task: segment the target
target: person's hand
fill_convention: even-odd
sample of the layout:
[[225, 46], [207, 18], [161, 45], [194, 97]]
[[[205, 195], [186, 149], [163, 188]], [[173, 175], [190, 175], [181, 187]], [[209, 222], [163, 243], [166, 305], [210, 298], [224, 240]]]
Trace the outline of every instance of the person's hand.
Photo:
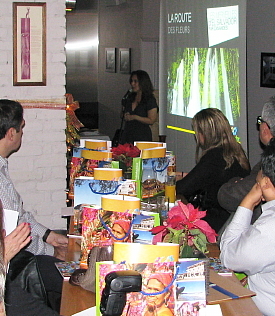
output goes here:
[[242, 201], [240, 205], [241, 206], [245, 207], [253, 211], [255, 207], [256, 206], [260, 203], [262, 199], [262, 195], [263, 195], [261, 186], [258, 181], [252, 188]]
[[261, 182], [259, 181], [261, 181], [263, 177], [262, 170], [260, 169], [256, 177], [256, 182], [259, 183]]
[[67, 247], [68, 243], [68, 238], [65, 236], [61, 234], [56, 233], [53, 231], [51, 231], [46, 240], [46, 242], [50, 244], [55, 247]]
[[49, 235], [45, 241], [53, 246], [54, 246], [54, 256], [59, 259], [64, 260], [65, 260], [65, 256], [67, 251], [68, 242], [68, 238], [63, 235], [55, 233], [56, 232], [51, 231]]
[[10, 234], [4, 237], [4, 248], [5, 246], [4, 255], [4, 259], [6, 266], [10, 260], [23, 248], [31, 241], [30, 231], [31, 233], [30, 225], [27, 223], [22, 223], [16, 227]]
[[127, 121], [129, 120], [129, 114], [130, 116], [129, 112], [126, 112], [124, 115], [124, 120]]
[[269, 177], [263, 176], [261, 180], [258, 182], [261, 188], [262, 192], [262, 200], [267, 202], [275, 199], [275, 188]]
[[244, 288], [248, 283], [248, 278], [246, 275], [244, 278], [240, 280], [240, 282]]
[[124, 117], [125, 121], [127, 121], [138, 120], [136, 119], [140, 116], [134, 115], [132, 115], [128, 112], [126, 112]]
[[131, 120], [132, 114], [131, 116], [129, 112], [128, 112], [126, 113], [125, 113], [124, 117], [125, 121], [131, 121], [132, 119]]
[[3, 299], [0, 303], [0, 316], [6, 316], [5, 308], [4, 301]]
[[54, 257], [56, 257], [56, 258], [64, 261], [66, 260], [67, 248], [68, 247], [54, 247]]

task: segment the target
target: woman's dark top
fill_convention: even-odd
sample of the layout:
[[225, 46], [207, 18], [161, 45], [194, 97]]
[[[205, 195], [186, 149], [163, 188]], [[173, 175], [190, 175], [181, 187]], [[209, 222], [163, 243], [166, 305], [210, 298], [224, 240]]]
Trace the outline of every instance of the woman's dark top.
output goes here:
[[235, 176], [244, 177], [248, 175], [250, 171], [241, 167], [236, 159], [230, 168], [225, 169], [226, 163], [223, 157], [223, 149], [219, 147], [210, 150], [203, 156], [201, 158], [197, 165], [182, 179], [176, 182], [176, 191], [178, 196], [183, 196], [189, 201], [195, 194], [203, 192], [203, 209], [207, 211], [207, 215], [202, 219], [208, 222], [211, 227], [212, 227], [217, 233], [226, 221], [230, 214], [219, 205], [217, 198], [218, 191], [221, 186]]
[[[152, 141], [152, 134], [151, 130], [150, 125], [142, 123], [136, 120], [126, 121], [125, 123], [124, 130], [122, 136], [122, 143], [134, 143], [134, 141]], [[132, 115], [137, 115], [143, 117], [148, 117], [148, 111], [155, 108], [159, 109], [158, 108], [157, 103], [155, 97], [152, 95], [145, 100], [142, 98], [141, 102], [137, 106], [132, 112], [132, 101], [129, 97], [125, 106], [125, 113], [129, 112]]]

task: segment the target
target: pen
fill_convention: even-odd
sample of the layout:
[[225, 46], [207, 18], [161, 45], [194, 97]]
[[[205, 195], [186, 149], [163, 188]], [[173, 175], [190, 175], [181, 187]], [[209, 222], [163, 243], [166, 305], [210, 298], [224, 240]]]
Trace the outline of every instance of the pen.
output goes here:
[[209, 285], [211, 287], [217, 291], [219, 291], [219, 292], [232, 298], [232, 299], [236, 299], [240, 297], [231, 292], [226, 290], [226, 289], [223, 288], [214, 283], [210, 282]]

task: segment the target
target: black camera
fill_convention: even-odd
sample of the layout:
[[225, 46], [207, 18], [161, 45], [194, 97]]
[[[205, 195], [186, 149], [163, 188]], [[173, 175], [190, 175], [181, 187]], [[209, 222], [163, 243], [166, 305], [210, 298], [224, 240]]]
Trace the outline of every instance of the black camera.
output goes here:
[[100, 306], [100, 311], [103, 316], [119, 316], [121, 315], [126, 303], [126, 293], [133, 292], [137, 292], [141, 291], [142, 281], [141, 274], [135, 271], [128, 270], [124, 271], [117, 271], [111, 272], [105, 276], [105, 282], [106, 284], [102, 294]]

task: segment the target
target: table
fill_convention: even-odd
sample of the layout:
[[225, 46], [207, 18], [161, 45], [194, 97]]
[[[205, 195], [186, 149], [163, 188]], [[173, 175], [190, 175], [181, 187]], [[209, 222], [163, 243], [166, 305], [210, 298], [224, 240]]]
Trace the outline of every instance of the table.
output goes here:
[[[79, 312], [95, 305], [95, 294], [91, 292], [85, 290], [79, 286], [75, 286], [71, 285], [68, 281], [64, 281], [63, 284], [61, 307], [60, 314], [63, 316], [70, 316], [75, 313]], [[221, 308], [222, 310], [223, 316], [262, 316], [262, 315], [251, 298], [239, 298], [241, 299], [230, 300], [220, 303]], [[80, 246], [74, 238], [70, 238], [69, 241], [68, 252], [66, 260], [78, 260], [80, 255]], [[208, 248], [209, 250], [209, 256], [215, 257], [219, 256], [219, 250], [217, 244], [210, 244]], [[225, 276], [225, 278], [229, 278], [236, 282], [240, 281], [234, 276], [231, 277]]]
[[[91, 292], [86, 290], [79, 286], [74, 286], [69, 283], [68, 280], [64, 280], [63, 284], [62, 293], [62, 298], [61, 302], [60, 315], [65, 316], [71, 316], [71, 315], [86, 309], [90, 307], [95, 306], [95, 294]], [[66, 258], [67, 261], [75, 261], [79, 260], [80, 256], [80, 245], [75, 238], [69, 238], [68, 252]]]
[[[63, 288], [60, 314], [64, 316], [70, 316], [73, 314], [93, 306], [95, 305], [95, 294], [91, 292], [87, 291], [82, 288], [78, 286], [72, 286], [68, 281], [64, 281]], [[238, 316], [242, 315], [255, 316], [260, 316], [262, 315], [254, 303], [251, 298], [240, 298], [242, 299], [232, 300], [220, 303], [221, 308], [224, 316]], [[80, 245], [76, 241], [76, 239], [70, 238], [69, 243], [69, 249], [67, 257], [67, 260], [78, 260], [80, 253]], [[209, 245], [210, 256], [219, 256], [219, 250], [216, 245]], [[238, 282], [240, 281], [234, 276], [232, 277], [225, 277]]]

